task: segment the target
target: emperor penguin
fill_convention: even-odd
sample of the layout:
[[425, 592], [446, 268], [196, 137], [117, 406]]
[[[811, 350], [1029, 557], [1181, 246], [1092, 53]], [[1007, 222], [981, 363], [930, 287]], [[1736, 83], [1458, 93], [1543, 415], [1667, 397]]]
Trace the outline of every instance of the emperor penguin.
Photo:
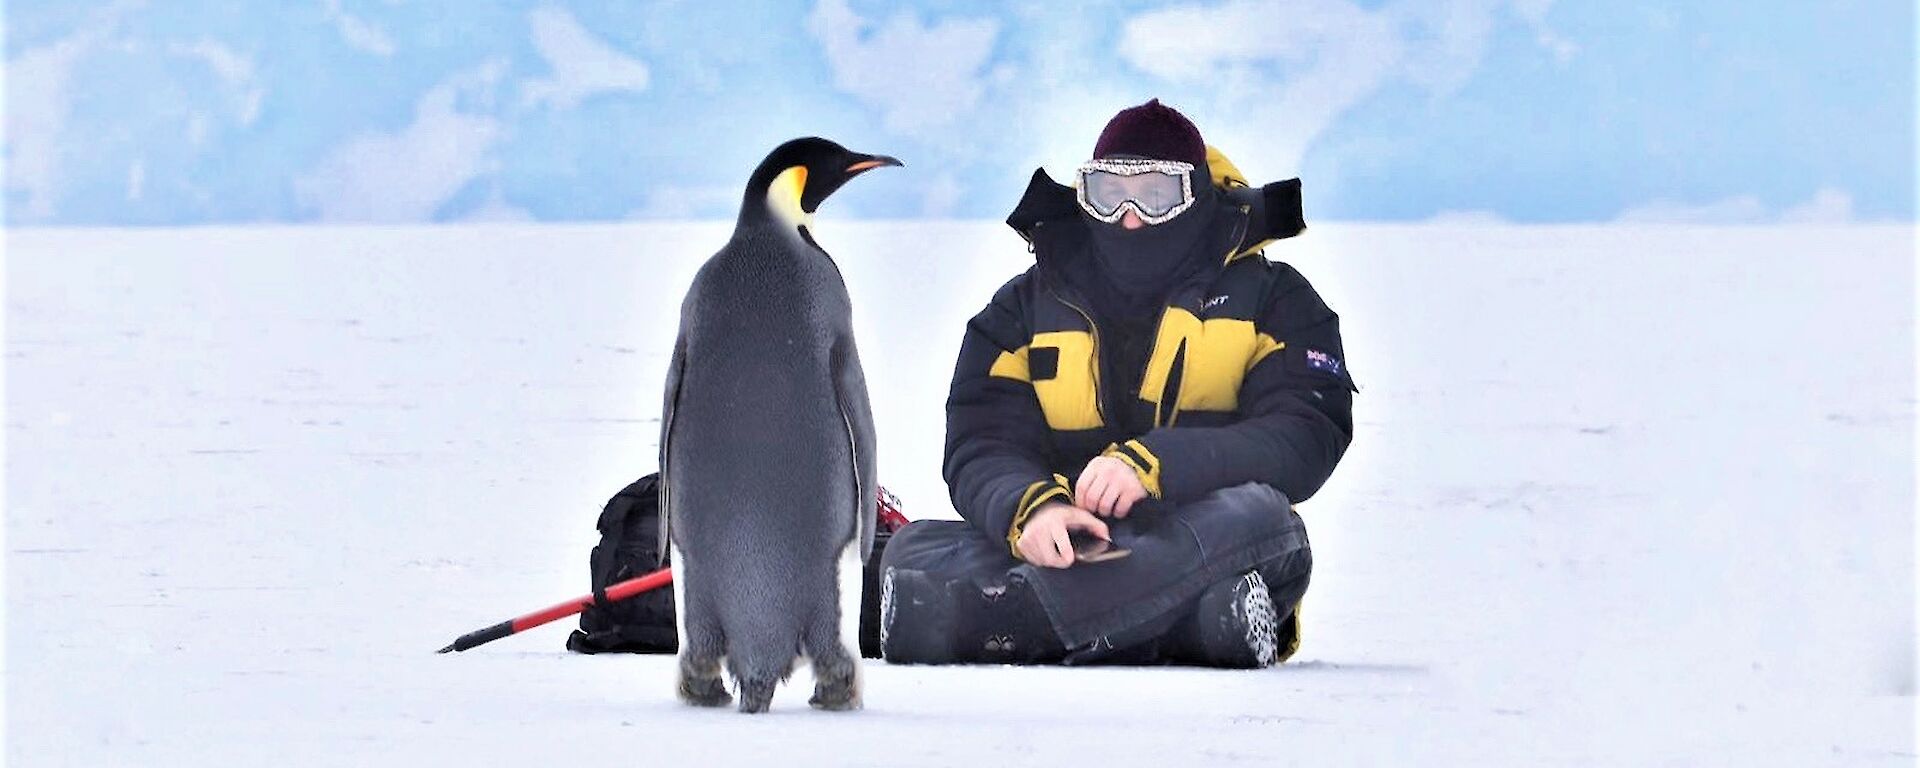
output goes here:
[[861, 707], [857, 644], [862, 572], [876, 526], [875, 436], [868, 395], [851, 328], [850, 298], [838, 267], [809, 232], [816, 207], [849, 180], [874, 168], [903, 165], [892, 157], [856, 153], [825, 139], [809, 137], [783, 143], [762, 161], [749, 179], [733, 235], [699, 270], [684, 300], [666, 383], [660, 439], [661, 540], [670, 543], [680, 644], [677, 695], [691, 705], [717, 707], [732, 702], [721, 675], [723, 665], [740, 692], [740, 712], [765, 712], [775, 691], [802, 658], [810, 662], [816, 684], [810, 705], [831, 711]]

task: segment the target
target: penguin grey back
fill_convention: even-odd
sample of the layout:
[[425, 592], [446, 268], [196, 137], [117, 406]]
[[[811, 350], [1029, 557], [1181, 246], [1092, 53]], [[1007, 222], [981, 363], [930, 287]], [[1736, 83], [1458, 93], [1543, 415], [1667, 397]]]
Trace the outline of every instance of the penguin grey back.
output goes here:
[[720, 677], [721, 661], [741, 691], [742, 711], [763, 711], [800, 656], [811, 658], [817, 683], [813, 705], [836, 710], [859, 707], [857, 632], [860, 569], [873, 538], [875, 493], [872, 416], [852, 332], [849, 297], [838, 269], [809, 233], [810, 216], [821, 200], [855, 174], [898, 161], [851, 152], [818, 138], [785, 143], [764, 161], [751, 178], [733, 238], [700, 269], [684, 301], [663, 404], [661, 451], [663, 540], [671, 542], [681, 639], [679, 695], [691, 704], [720, 706], [730, 699]]

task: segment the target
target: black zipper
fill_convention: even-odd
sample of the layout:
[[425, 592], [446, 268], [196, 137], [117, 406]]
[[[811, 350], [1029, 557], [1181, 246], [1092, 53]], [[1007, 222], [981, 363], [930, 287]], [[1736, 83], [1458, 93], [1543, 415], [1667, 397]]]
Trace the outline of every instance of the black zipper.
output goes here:
[[1171, 363], [1167, 379], [1164, 384], [1162, 401], [1155, 405], [1156, 427], [1163, 425], [1171, 428], [1177, 420], [1179, 391], [1184, 382], [1184, 368], [1187, 340], [1182, 338]]
[[[1182, 339], [1162, 390], [1160, 402], [1155, 404], [1154, 415], [1155, 427], [1170, 426], [1177, 420], [1179, 388], [1183, 378], [1184, 353], [1186, 340]], [[1240, 206], [1242, 215], [1229, 242], [1229, 246], [1223, 258], [1222, 265], [1229, 263], [1238, 250], [1240, 241], [1248, 224], [1248, 207]], [[1159, 322], [1154, 329], [1154, 339], [1151, 345], [1141, 380], [1145, 381], [1157, 352], [1160, 326], [1164, 320], [1171, 305], [1163, 307]], [[1169, 401], [1175, 406], [1169, 410], [1163, 406]], [[1163, 411], [1169, 414], [1163, 423], [1162, 415]]]
[[1067, 300], [1051, 286], [1046, 286], [1049, 294], [1081, 315], [1087, 322], [1091, 339], [1091, 356], [1094, 391], [1094, 401], [1096, 412], [1104, 426], [1114, 426], [1107, 418], [1103, 405], [1103, 398], [1100, 385], [1101, 369], [1100, 345], [1098, 328], [1090, 313], [1078, 305]]

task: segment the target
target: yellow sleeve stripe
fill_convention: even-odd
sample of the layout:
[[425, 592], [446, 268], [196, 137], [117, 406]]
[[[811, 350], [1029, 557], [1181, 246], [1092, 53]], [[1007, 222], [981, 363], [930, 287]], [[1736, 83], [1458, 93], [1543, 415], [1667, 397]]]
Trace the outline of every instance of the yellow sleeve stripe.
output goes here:
[[[1125, 453], [1119, 452], [1116, 448], [1110, 447], [1108, 450], [1107, 455], [1117, 458], [1127, 464], [1136, 474], [1141, 480], [1143, 487], [1146, 483], [1147, 472], [1135, 459]], [[1158, 497], [1158, 493], [1153, 493], [1153, 489], [1149, 488], [1148, 490], [1151, 495]]]
[[1120, 447], [1131, 451], [1138, 457], [1145, 460], [1148, 464], [1151, 471], [1157, 474], [1160, 470], [1160, 460], [1142, 443], [1136, 439], [1128, 441]]
[[1161, 479], [1161, 466], [1159, 460], [1139, 440], [1130, 440], [1123, 444], [1112, 444], [1102, 454], [1118, 458], [1133, 469], [1150, 496], [1157, 499], [1162, 498]]
[[1264, 333], [1258, 333], [1255, 338], [1255, 345], [1252, 353], [1249, 358], [1246, 370], [1250, 371], [1262, 361], [1266, 356], [1285, 349], [1285, 342], [1277, 340], [1271, 335]]
[[1010, 352], [1004, 351], [998, 356], [990, 369], [989, 374], [996, 377], [1006, 378], [1022, 382], [1031, 382], [1031, 376], [1029, 358], [1030, 346], [1023, 346], [1018, 349]]
[[1011, 553], [1016, 559], [1020, 559], [1018, 543], [1024, 526], [1034, 510], [1048, 501], [1057, 498], [1063, 499], [1071, 503], [1072, 499], [1064, 477], [1057, 474], [1052, 479], [1035, 482], [1024, 492], [1009, 529], [1007, 540]]

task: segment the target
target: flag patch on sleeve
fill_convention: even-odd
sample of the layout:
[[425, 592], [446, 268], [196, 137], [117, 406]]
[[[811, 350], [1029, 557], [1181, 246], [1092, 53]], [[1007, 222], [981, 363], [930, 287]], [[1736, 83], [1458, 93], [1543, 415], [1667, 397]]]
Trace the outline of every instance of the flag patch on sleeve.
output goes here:
[[1304, 358], [1308, 367], [1338, 376], [1344, 376], [1344, 367], [1342, 362], [1339, 358], [1320, 350], [1308, 348], [1304, 350]]

